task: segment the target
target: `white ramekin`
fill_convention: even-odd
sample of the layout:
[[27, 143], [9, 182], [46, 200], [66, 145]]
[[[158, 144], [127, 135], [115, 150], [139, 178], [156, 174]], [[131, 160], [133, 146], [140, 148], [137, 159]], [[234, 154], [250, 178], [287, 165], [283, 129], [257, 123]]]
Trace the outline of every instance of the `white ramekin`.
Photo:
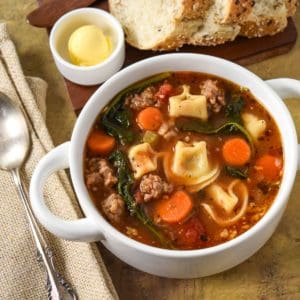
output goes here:
[[[39, 163], [33, 175], [30, 188], [30, 196], [33, 209], [38, 219], [49, 231], [58, 236], [65, 239], [87, 241], [100, 241], [114, 254], [127, 263], [143, 271], [161, 276], [176, 278], [190, 278], [211, 275], [228, 269], [244, 261], [262, 247], [271, 236], [280, 220], [286, 206], [296, 176], [298, 157], [298, 147], [295, 127], [290, 114], [282, 99], [288, 97], [300, 97], [300, 82], [292, 79], [276, 79], [265, 82], [245, 68], [223, 59], [205, 55], [195, 54], [167, 54], [147, 59], [134, 64], [117, 73], [100, 87], [90, 99], [82, 111], [76, 123], [71, 140], [59, 146], [46, 155]], [[271, 207], [260, 221], [246, 232], [232, 240], [210, 248], [184, 251], [160, 249], [143, 244], [131, 239], [118, 231], [103, 218], [94, 205], [84, 184], [83, 171], [83, 155], [84, 145], [89, 131], [101, 109], [120, 91], [132, 83], [154, 74], [165, 71], [190, 71], [203, 72], [216, 75], [248, 88], [270, 113], [278, 124], [282, 139], [285, 163], [282, 181], [278, 194]], [[43, 197], [43, 186], [51, 173], [63, 168], [70, 168], [72, 182], [81, 207], [85, 215], [83, 219], [72, 221], [63, 220], [52, 214], [45, 204]]]
[[[118, 71], [119, 71], [124, 62], [125, 56], [125, 46], [124, 33], [121, 25], [117, 19], [107, 12], [103, 10], [95, 8], [80, 8], [72, 11], [64, 15], [56, 22], [51, 31], [49, 39], [50, 48], [56, 65], [62, 75], [69, 80], [75, 83], [83, 85], [93, 85], [102, 83]], [[71, 63], [69, 59], [67, 47], [69, 38], [74, 31], [81, 26], [91, 24], [96, 25], [104, 31], [104, 34], [109, 34], [111, 37], [114, 50], [108, 58], [99, 64], [92, 66], [78, 66]]]

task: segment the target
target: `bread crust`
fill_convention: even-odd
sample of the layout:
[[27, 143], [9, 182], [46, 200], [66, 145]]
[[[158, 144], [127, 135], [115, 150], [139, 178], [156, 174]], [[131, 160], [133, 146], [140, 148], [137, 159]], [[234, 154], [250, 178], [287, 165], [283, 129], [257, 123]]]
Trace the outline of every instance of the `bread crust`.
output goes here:
[[239, 32], [239, 28], [241, 28], [237, 25], [235, 25], [230, 32], [229, 30], [226, 34], [220, 34], [217, 32], [214, 34], [202, 36], [197, 35], [197, 31], [194, 35], [193, 34], [187, 43], [192, 45], [199, 46], [215, 46], [226, 43], [227, 42], [232, 41], [235, 39]]
[[289, 17], [293, 16], [296, 12], [297, 8], [299, 4], [298, 0], [285, 0], [285, 4], [287, 9], [287, 16]]
[[225, 24], [238, 23], [242, 21], [250, 14], [255, 3], [254, 0], [228, 0], [228, 3], [225, 12], [224, 18], [223, 18], [220, 23]]
[[213, 4], [213, 0], [182, 0], [182, 3], [181, 8], [177, 15], [174, 17], [179, 20], [186, 19], [188, 20], [191, 19], [203, 18], [206, 13], [207, 9]]
[[[298, 0], [270, 0], [269, 4], [274, 5], [274, 11], [273, 15], [268, 9], [265, 13], [260, 12], [260, 6], [253, 9], [256, 4], [261, 6], [261, 2], [255, 4], [255, 0], [226, 0], [225, 7], [221, 5], [222, 13], [218, 15], [218, 0], [181, 0], [179, 7], [174, 8], [174, 15], [172, 20], [169, 16], [167, 22], [172, 25], [165, 35], [157, 35], [150, 44], [143, 41], [139, 40], [136, 27], [132, 26], [128, 21], [129, 9], [127, 0], [109, 0], [109, 6], [111, 13], [117, 17], [122, 24], [126, 35], [127, 42], [134, 47], [144, 50], [156, 50], [160, 51], [177, 49], [186, 44], [205, 46], [212, 46], [224, 43], [235, 39], [238, 34], [249, 38], [273, 35], [283, 30], [287, 25], [287, 17], [291, 16], [296, 12]], [[279, 5], [280, 9], [275, 8]], [[154, 1], [152, 0], [143, 0], [146, 1]], [[222, 19], [219, 19], [222, 14]], [[142, 25], [147, 26], [147, 24]]]
[[[173, 20], [171, 20], [173, 28], [173, 31], [167, 36], [163, 39], [157, 40], [155, 44], [150, 47], [139, 42], [135, 35], [134, 29], [127, 27], [122, 13], [126, 8], [126, 0], [109, 0], [109, 9], [112, 14], [120, 21], [123, 26], [127, 42], [132, 46], [142, 50], [154, 50], [161, 51], [175, 49], [179, 48], [186, 44], [191, 34], [199, 28], [202, 24], [202, 18], [193, 18], [193, 4], [197, 3], [201, 3], [203, 7], [209, 6], [212, 0], [182, 0], [181, 5], [182, 3], [181, 10], [177, 11], [175, 15]], [[194, 9], [199, 6], [195, 5]]]
[[[287, 25], [287, 18], [289, 13], [295, 12], [295, 8], [298, 2], [294, 0], [270, 0], [269, 4], [273, 12], [267, 11], [267, 15], [257, 11], [258, 9], [255, 10], [256, 7], [253, 8], [253, 12], [245, 21], [240, 24], [241, 26], [240, 35], [250, 38], [268, 36], [268, 35], [272, 36], [284, 30]], [[254, 5], [259, 5], [258, 3]]]
[[[216, 0], [213, 5], [208, 9], [205, 16], [203, 20], [203, 26], [197, 31], [193, 33], [187, 43], [194, 45], [209, 46], [213, 46], [225, 43], [225, 42], [234, 40], [237, 35], [238, 35], [240, 27], [236, 23], [226, 24], [222, 24], [216, 21], [217, 18], [220, 17], [224, 8], [228, 10], [230, 7], [232, 0], [225, 0], [227, 1], [222, 0], [222, 2]], [[249, 1], [245, 0], [243, 1]], [[223, 6], [226, 5], [226, 7]]]
[[152, 49], [152, 50], [159, 51], [166, 51], [171, 50], [178, 49], [184, 45], [189, 43], [190, 37], [194, 31], [187, 30], [186, 28], [189, 27], [197, 28], [201, 26], [202, 24], [202, 19], [198, 19], [190, 20], [184, 19], [186, 20], [176, 21], [175, 29], [174, 31], [170, 36], [163, 40], [158, 43]]
[[268, 35], [272, 36], [284, 30], [287, 25], [287, 19], [285, 16], [284, 18], [278, 19], [270, 18], [266, 18], [257, 23], [253, 21], [248, 21], [241, 25], [241, 27], [239, 35], [248, 37], [249, 38], [262, 37]]
[[234, 40], [236, 36], [232, 36], [231, 38], [227, 38], [220, 36], [212, 36], [203, 38], [199, 39], [195, 38], [190, 39], [188, 43], [189, 45], [200, 46], [215, 46], [223, 44], [227, 42], [232, 41]]
[[188, 40], [187, 38], [182, 35], [178, 36], [176, 36], [168, 38], [163, 41], [155, 46], [152, 50], [159, 51], [167, 51], [181, 48], [184, 44], [187, 44]]

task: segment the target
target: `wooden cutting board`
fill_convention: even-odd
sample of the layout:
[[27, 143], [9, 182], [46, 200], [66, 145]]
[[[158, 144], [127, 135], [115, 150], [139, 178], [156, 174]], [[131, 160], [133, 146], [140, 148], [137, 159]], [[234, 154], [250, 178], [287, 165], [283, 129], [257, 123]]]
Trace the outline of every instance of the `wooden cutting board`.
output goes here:
[[[295, 43], [297, 38], [297, 31], [292, 19], [289, 18], [288, 25], [284, 31], [274, 36], [250, 39], [239, 37], [234, 41], [226, 43], [226, 44], [213, 47], [207, 47], [185, 46], [176, 51], [169, 51], [172, 52], [184, 52], [208, 54], [224, 58], [245, 66], [251, 64], [258, 62], [271, 57], [286, 53], [291, 50]], [[66, 84], [73, 106], [74, 110], [78, 113], [94, 92], [99, 86], [99, 85], [87, 87], [75, 84], [65, 79]], [[143, 59], [160, 54], [160, 52], [138, 50], [128, 45], [126, 47], [126, 57], [124, 67]], [[97, 1], [93, 6], [103, 9], [108, 10], [107, 1]], [[39, 5], [50, 0], [38, 0]]]

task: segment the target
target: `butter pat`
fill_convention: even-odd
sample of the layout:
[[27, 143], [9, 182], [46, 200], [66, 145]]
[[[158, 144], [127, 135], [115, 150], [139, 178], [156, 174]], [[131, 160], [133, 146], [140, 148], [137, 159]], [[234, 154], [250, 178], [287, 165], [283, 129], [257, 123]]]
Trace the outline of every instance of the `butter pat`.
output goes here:
[[105, 36], [101, 29], [94, 25], [85, 25], [75, 30], [71, 35], [68, 42], [68, 49], [71, 62], [76, 65], [81, 66], [92, 66], [97, 64], [103, 61], [111, 54], [112, 50], [111, 40], [109, 36]]

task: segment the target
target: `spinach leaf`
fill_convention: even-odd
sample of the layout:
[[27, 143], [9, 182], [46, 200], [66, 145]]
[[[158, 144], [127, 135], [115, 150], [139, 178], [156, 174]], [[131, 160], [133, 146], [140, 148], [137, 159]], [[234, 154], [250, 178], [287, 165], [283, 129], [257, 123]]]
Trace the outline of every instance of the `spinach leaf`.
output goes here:
[[101, 123], [107, 131], [107, 133], [115, 137], [119, 140], [121, 144], [125, 145], [133, 141], [134, 137], [132, 132], [128, 129], [131, 125], [131, 115], [129, 110], [124, 107], [124, 102], [125, 98], [128, 93], [137, 92], [141, 91], [146, 87], [150, 85], [163, 80], [171, 76], [171, 72], [166, 72], [154, 76], [140, 82], [134, 84], [128, 87], [117, 94], [106, 108], [104, 112], [101, 117]]
[[130, 170], [129, 163], [128, 159], [125, 153], [120, 150], [117, 150], [111, 154], [109, 158], [110, 161], [117, 170], [117, 174], [118, 180], [117, 189], [118, 193], [123, 199], [131, 215], [136, 216], [138, 220], [142, 222], [154, 235], [160, 242], [164, 246], [167, 248], [174, 248], [170, 242], [166, 241], [162, 234], [159, 232], [153, 223], [147, 216], [140, 206], [136, 202], [131, 192], [132, 184], [133, 186], [134, 181], [133, 177], [129, 170]]
[[233, 122], [227, 122], [218, 128], [213, 131], [213, 133], [232, 134], [241, 133], [248, 141], [252, 149], [254, 147], [252, 138], [246, 129], [241, 125], [237, 123]]
[[102, 124], [105, 128], [108, 134], [117, 138], [120, 142], [123, 145], [127, 144], [133, 141], [134, 139], [134, 137], [133, 132], [132, 132], [125, 128], [123, 128], [119, 125], [113, 122], [103, 118], [102, 120]]
[[125, 153], [119, 150], [115, 151], [110, 155], [109, 160], [117, 170], [118, 183], [117, 186], [118, 193], [122, 196], [131, 215], [135, 213], [136, 206], [136, 203], [134, 199], [130, 194], [130, 188], [134, 181], [132, 176], [133, 175], [128, 172], [129, 163], [127, 157]]
[[115, 119], [120, 123], [123, 127], [128, 128], [130, 127], [132, 118], [132, 114], [130, 110], [128, 109], [124, 109], [116, 113]]
[[229, 120], [236, 123], [241, 123], [241, 111], [243, 108], [245, 104], [245, 103], [244, 99], [240, 96], [236, 97], [233, 97], [232, 99], [226, 107], [225, 110], [225, 114], [228, 119]]
[[215, 134], [222, 134], [229, 135], [239, 133], [243, 135], [246, 138], [250, 145], [253, 150], [254, 148], [253, 141], [250, 135], [246, 129], [241, 125], [235, 122], [231, 122], [231, 121], [225, 123], [219, 127], [215, 128], [210, 125], [206, 121], [205, 123], [195, 119], [180, 119], [176, 121], [176, 127], [181, 130], [186, 131], [191, 131], [196, 132], [202, 134], [214, 135]]
[[242, 169], [231, 167], [229, 166], [225, 166], [225, 169], [228, 174], [233, 177], [241, 179], [247, 179], [248, 177], [248, 168]]

